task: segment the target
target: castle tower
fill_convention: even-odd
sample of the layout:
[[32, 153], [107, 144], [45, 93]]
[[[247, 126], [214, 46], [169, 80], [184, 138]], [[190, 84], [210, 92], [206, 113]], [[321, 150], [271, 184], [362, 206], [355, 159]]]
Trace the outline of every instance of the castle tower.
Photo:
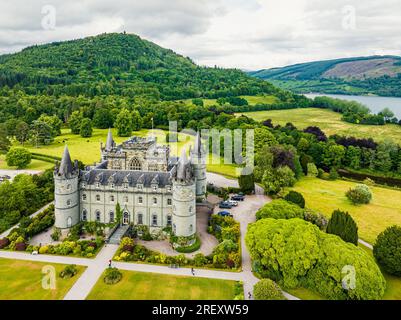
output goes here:
[[112, 134], [111, 128], [109, 128], [109, 129], [105, 146], [103, 148], [103, 144], [101, 142], [101, 149], [102, 159], [103, 161], [106, 160], [108, 152], [112, 151], [115, 146], [115, 143]]
[[67, 146], [66, 145], [61, 163], [55, 167], [54, 173], [55, 193], [55, 227], [63, 229], [72, 227], [80, 221], [79, 207], [79, 192], [78, 188], [79, 170], [77, 160], [73, 166], [72, 164], [70, 154]]
[[181, 156], [178, 162], [172, 173], [173, 183], [173, 215], [172, 219], [173, 225], [173, 232], [176, 236], [183, 237], [188, 237], [194, 235], [196, 232], [196, 189], [195, 180], [191, 164], [187, 158], [185, 148], [183, 148]]
[[196, 200], [201, 202], [205, 200], [206, 196], [206, 189], [207, 185], [206, 174], [206, 156], [207, 154], [203, 147], [201, 139], [199, 132], [198, 131], [195, 141], [194, 149], [190, 150], [191, 160], [194, 170], [194, 176], [196, 180]]

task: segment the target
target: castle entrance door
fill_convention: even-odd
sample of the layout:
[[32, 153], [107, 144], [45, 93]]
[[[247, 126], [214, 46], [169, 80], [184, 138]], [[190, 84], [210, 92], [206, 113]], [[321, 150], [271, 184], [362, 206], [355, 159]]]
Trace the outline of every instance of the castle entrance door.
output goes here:
[[126, 225], [130, 224], [129, 223], [129, 219], [130, 221], [129, 217], [129, 213], [128, 212], [124, 212], [123, 220], [123, 224]]

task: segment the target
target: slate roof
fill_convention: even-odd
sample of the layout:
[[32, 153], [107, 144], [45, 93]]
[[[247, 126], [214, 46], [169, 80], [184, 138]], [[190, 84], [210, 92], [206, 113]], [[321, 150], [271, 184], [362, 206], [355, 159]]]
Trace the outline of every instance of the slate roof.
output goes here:
[[98, 182], [102, 185], [106, 185], [113, 182], [117, 186], [121, 185], [128, 182], [131, 187], [138, 184], [142, 184], [146, 187], [150, 187], [153, 183], [158, 182], [159, 187], [164, 187], [167, 185], [172, 185], [171, 176], [170, 172], [153, 172], [135, 171], [115, 170], [95, 169], [91, 169], [93, 170], [81, 172], [81, 181], [85, 181], [89, 186]]

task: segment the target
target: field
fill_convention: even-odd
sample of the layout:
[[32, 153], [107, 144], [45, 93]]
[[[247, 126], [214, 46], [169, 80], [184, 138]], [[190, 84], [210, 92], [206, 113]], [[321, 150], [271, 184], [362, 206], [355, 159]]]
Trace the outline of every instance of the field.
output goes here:
[[[262, 104], [272, 104], [278, 101], [277, 97], [272, 96], [268, 95], [265, 95], [261, 96], [239, 96], [247, 100], [249, 105], [254, 105], [259, 103]], [[213, 105], [217, 105], [217, 99], [202, 99], [204, 104], [204, 106], [208, 107]], [[185, 100], [181, 100], [187, 103], [192, 103], [192, 99], [187, 99]]]
[[0, 259], [0, 300], [55, 300], [62, 299], [75, 282], [80, 276], [84, 270], [85, 267], [77, 266], [79, 273], [70, 279], [62, 279], [58, 276], [59, 272], [66, 266], [61, 264], [51, 264], [56, 269], [56, 289], [52, 290], [48, 289], [48, 290], [42, 288], [42, 279], [44, 275], [42, 272], [42, 267], [49, 265], [49, 263], [34, 262], [18, 260]]
[[371, 137], [379, 141], [389, 138], [400, 144], [401, 144], [401, 126], [397, 125], [389, 124], [382, 126], [362, 125], [352, 124], [341, 120], [342, 115], [329, 110], [310, 108], [306, 108], [304, 109], [278, 110], [268, 111], [249, 112], [243, 114], [258, 121], [262, 121], [268, 119], [272, 119], [273, 124], [285, 125], [286, 123], [290, 122], [300, 129], [303, 129], [309, 126], [318, 126], [329, 136], [334, 134], [338, 134], [348, 136], [353, 136], [361, 138], [367, 138]]
[[[40, 161], [41, 160], [32, 159], [32, 161], [28, 166], [28, 167], [24, 169], [29, 170], [36, 170], [41, 171], [52, 168], [53, 166], [53, 164], [48, 162]], [[14, 167], [9, 167], [6, 162], [5, 157], [5, 155], [0, 155], [0, 169], [17, 169]]]
[[297, 183], [293, 189], [303, 194], [305, 198], [307, 207], [322, 212], [325, 216], [330, 217], [332, 212], [337, 209], [349, 212], [358, 224], [360, 238], [374, 245], [377, 235], [393, 224], [401, 225], [401, 191], [380, 187], [371, 187], [373, 195], [373, 199], [371, 203], [367, 205], [355, 206], [346, 198], [345, 194], [347, 190], [356, 185], [356, 183], [342, 180], [332, 181], [327, 181], [315, 178], [303, 178]]
[[118, 283], [114, 285], [108, 285], [103, 282], [103, 276], [100, 278], [88, 297], [89, 300], [232, 300], [235, 296], [235, 281], [204, 278], [189, 277], [126, 271], [119, 270], [123, 273], [123, 279]]
[[[32, 152], [47, 155], [61, 157], [66, 143], [67, 143], [72, 158], [77, 159], [88, 165], [91, 165], [100, 160], [100, 143], [105, 144], [108, 131], [108, 129], [94, 129], [92, 137], [88, 138], [83, 138], [79, 135], [71, 134], [69, 129], [62, 129], [62, 134], [56, 138], [52, 144], [38, 147], [26, 145], [25, 147]], [[188, 152], [190, 145], [194, 144], [194, 137], [180, 132], [178, 143], [166, 143], [165, 131], [159, 130], [142, 130], [137, 132], [133, 132], [133, 135], [137, 135], [143, 137], [151, 134], [157, 138], [158, 143], [163, 144], [169, 144], [171, 148], [171, 155], [179, 156], [181, 153], [181, 148], [186, 146]], [[210, 160], [207, 166], [208, 171], [220, 173], [227, 176], [233, 177], [237, 176], [236, 171], [236, 166], [228, 164], [226, 165], [220, 165], [212, 164]], [[27, 169], [38, 170], [43, 170], [53, 167], [52, 163], [45, 162], [34, 159]], [[118, 137], [116, 129], [112, 129], [114, 141], [118, 144], [128, 139], [125, 137]], [[4, 156], [0, 156], [0, 169], [10, 169], [4, 161]], [[19, 143], [14, 143], [15, 146], [20, 146]]]

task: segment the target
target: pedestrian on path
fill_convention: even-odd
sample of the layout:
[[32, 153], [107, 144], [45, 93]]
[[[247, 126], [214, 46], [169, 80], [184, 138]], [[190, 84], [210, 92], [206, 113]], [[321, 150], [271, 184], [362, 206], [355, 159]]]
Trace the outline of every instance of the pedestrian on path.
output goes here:
[[112, 260], [109, 260], [109, 262], [108, 267], [111, 268]]
[[194, 277], [195, 275], [195, 273], [194, 268], [191, 268], [191, 272]]
[[252, 297], [251, 292], [248, 292], [248, 298], [250, 301]]

